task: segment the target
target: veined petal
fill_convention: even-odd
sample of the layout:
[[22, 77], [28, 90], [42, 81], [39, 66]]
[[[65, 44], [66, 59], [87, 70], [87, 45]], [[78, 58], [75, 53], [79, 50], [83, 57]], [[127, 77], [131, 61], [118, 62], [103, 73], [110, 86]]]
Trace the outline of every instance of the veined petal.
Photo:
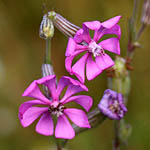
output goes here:
[[101, 24], [99, 21], [92, 21], [90, 22], [85, 22], [84, 21], [83, 26], [85, 26], [90, 29], [93, 30], [98, 30], [100, 28]]
[[56, 138], [70, 139], [74, 138], [75, 134], [74, 130], [68, 120], [65, 115], [63, 115], [59, 117], [57, 121], [56, 129], [55, 130], [55, 134]]
[[89, 55], [87, 60], [86, 69], [86, 75], [88, 80], [92, 80], [93, 79], [97, 76], [102, 72], [101, 68], [99, 68], [97, 64], [96, 64], [92, 58], [92, 55]]
[[61, 104], [63, 102], [68, 98], [76, 93], [83, 91], [88, 91], [88, 88], [84, 85], [82, 84], [78, 81], [66, 76], [65, 76], [61, 78], [58, 84], [58, 92], [60, 93], [65, 86], [69, 86], [68, 87], [65, 93], [65, 94], [61, 100], [60, 99]]
[[[24, 103], [20, 105], [19, 110], [19, 114], [23, 114], [26, 110], [34, 105], [47, 105], [45, 103], [39, 100], [33, 100], [25, 102]], [[20, 118], [22, 115], [18, 118], [22, 119]]]
[[72, 62], [75, 57], [76, 56], [81, 53], [85, 51], [83, 50], [78, 50], [73, 53], [73, 54], [68, 57], [66, 57], [65, 62], [65, 66], [67, 71], [72, 75], [73, 74], [72, 71], [71, 65], [72, 67]]
[[108, 68], [113, 66], [114, 64], [113, 60], [105, 53], [104, 55], [98, 56], [97, 56], [95, 60], [96, 60], [96, 64], [98, 65], [100, 69], [104, 70]]
[[40, 100], [45, 103], [50, 104], [51, 103], [50, 100], [47, 99], [41, 92], [37, 84], [37, 83], [36, 79], [35, 81], [33, 81], [27, 89], [26, 89], [22, 95], [22, 96], [26, 96], [34, 98]]
[[110, 29], [102, 27], [98, 30], [95, 31], [94, 38], [93, 37], [94, 41], [98, 42], [99, 39], [105, 35], [110, 34], [114, 35], [112, 34], [117, 35], [117, 38], [120, 39], [121, 34], [121, 30], [119, 25], [117, 24], [115, 25], [111, 28]]
[[108, 20], [107, 20], [102, 23], [102, 26], [106, 28], [111, 28], [118, 23], [121, 17], [122, 16], [117, 16], [112, 18]]
[[47, 86], [50, 91], [52, 98], [55, 99], [57, 97], [56, 92], [56, 76], [54, 75], [49, 75], [51, 76], [47, 76], [42, 78], [38, 80], [36, 80], [37, 85], [38, 84], [42, 84], [46, 86]]
[[98, 44], [104, 49], [107, 50], [116, 54], [120, 55], [120, 48], [119, 39], [117, 38], [111, 38], [104, 40]]
[[51, 116], [49, 112], [45, 112], [41, 117], [36, 126], [36, 132], [38, 132], [40, 134], [47, 136], [53, 135], [54, 129], [53, 121]]
[[84, 55], [73, 65], [72, 70], [73, 74], [76, 75], [77, 79], [78, 78], [83, 84], [85, 80], [85, 72], [84, 74], [85, 70], [85, 66], [87, 59], [87, 58], [89, 54], [90, 53], [87, 53]]
[[21, 123], [23, 127], [26, 127], [33, 123], [39, 116], [40, 118], [40, 114], [41, 116], [44, 112], [48, 111], [48, 107], [31, 107], [25, 111], [24, 114], [19, 114], [19, 118]]
[[76, 33], [74, 37], [74, 41], [75, 39], [76, 43], [80, 43], [84, 41], [87, 43], [88, 43], [92, 40], [91, 39], [88, 28], [84, 26], [83, 25], [83, 29], [79, 29]]
[[80, 105], [88, 112], [92, 106], [93, 102], [92, 98], [89, 96], [83, 95], [79, 95], [77, 96], [73, 96], [63, 101], [60, 101], [64, 104], [65, 104], [69, 102], [73, 101]]
[[71, 120], [71, 121], [77, 125], [77, 126], [85, 128], [90, 128], [90, 123], [89, 125], [88, 119], [84, 111], [83, 111], [79, 109], [69, 108], [70, 109], [65, 109], [64, 112]]

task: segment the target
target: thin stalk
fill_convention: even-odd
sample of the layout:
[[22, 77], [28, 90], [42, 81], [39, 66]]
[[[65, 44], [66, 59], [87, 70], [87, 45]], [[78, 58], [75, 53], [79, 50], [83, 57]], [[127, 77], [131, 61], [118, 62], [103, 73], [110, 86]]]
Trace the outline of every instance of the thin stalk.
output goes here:
[[138, 8], [140, 0], [134, 0], [134, 4], [133, 13], [131, 18], [129, 22], [129, 39], [128, 43], [127, 56], [130, 58], [132, 58], [132, 54], [135, 48], [134, 43], [136, 36], [136, 23], [138, 12]]
[[115, 134], [114, 141], [113, 150], [120, 150], [120, 143], [121, 145], [120, 141], [119, 134], [120, 125], [120, 121], [114, 121], [114, 130]]
[[135, 41], [137, 41], [141, 35], [146, 26], [145, 24], [142, 24], [136, 36]]
[[51, 64], [51, 38], [47, 38], [49, 39], [46, 39], [46, 46], [45, 59], [45, 64]]
[[138, 12], [139, 1], [141, 0], [134, 0], [134, 5], [132, 17], [131, 22], [133, 27], [135, 27], [135, 25], [137, 18], [137, 13], [138, 15], [137, 11]]

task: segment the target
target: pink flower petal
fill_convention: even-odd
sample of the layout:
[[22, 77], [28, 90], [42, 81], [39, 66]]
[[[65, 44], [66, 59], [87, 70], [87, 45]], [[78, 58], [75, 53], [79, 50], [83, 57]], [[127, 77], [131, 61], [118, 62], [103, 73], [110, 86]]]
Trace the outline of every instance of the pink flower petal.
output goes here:
[[38, 132], [40, 134], [47, 136], [53, 135], [54, 129], [53, 121], [51, 116], [49, 112], [45, 112], [41, 117], [36, 126], [36, 132]]
[[98, 41], [101, 37], [102, 37], [107, 34], [117, 35], [117, 38], [120, 39], [121, 34], [121, 30], [119, 25], [117, 24], [115, 25], [111, 28], [110, 29], [102, 27], [98, 30], [96, 31], [95, 32], [93, 40], [94, 39], [97, 43]]
[[56, 129], [55, 130], [55, 134], [56, 138], [70, 139], [74, 138], [75, 134], [74, 130], [68, 120], [65, 115], [63, 115], [59, 117], [57, 121]]
[[78, 79], [83, 83], [84, 83], [85, 79], [84, 70], [85, 72], [85, 66], [87, 59], [87, 58], [89, 54], [90, 53], [87, 53], [84, 55], [73, 65], [72, 70], [73, 74], [75, 74]]
[[71, 120], [71, 121], [77, 125], [77, 126], [85, 128], [90, 128], [90, 123], [89, 125], [88, 119], [84, 111], [83, 111], [79, 109], [78, 109], [68, 108], [70, 109], [65, 109], [64, 112]]
[[71, 69], [72, 63], [72, 62], [75, 57], [76, 56], [81, 53], [85, 51], [83, 50], [80, 50], [76, 51], [71, 55], [68, 57], [66, 57], [65, 62], [65, 66], [67, 71], [72, 75], [73, 74], [72, 71], [72, 67]]
[[120, 55], [120, 48], [119, 39], [117, 38], [111, 38], [104, 40], [98, 44], [104, 49], [107, 50], [116, 54]]
[[102, 23], [102, 26], [106, 28], [111, 28], [118, 23], [121, 17], [122, 16], [117, 16], [112, 18], [108, 20], [107, 20]]
[[39, 116], [40, 118], [40, 114], [41, 116], [44, 112], [48, 111], [48, 107], [31, 107], [25, 111], [24, 114], [19, 114], [19, 118], [21, 123], [23, 127], [26, 127], [33, 123]]
[[88, 80], [92, 80], [93, 79], [101, 73], [102, 71], [94, 61], [92, 58], [92, 54], [91, 56], [90, 54], [87, 60], [86, 69], [86, 75]]
[[63, 76], [60, 80], [58, 84], [58, 94], [60, 94], [60, 93], [65, 86], [69, 86], [68, 87], [65, 93], [65, 94], [61, 100], [60, 99], [61, 103], [67, 99], [69, 97], [75, 94], [76, 93], [83, 91], [88, 91], [88, 88], [84, 85], [82, 84], [78, 81], [66, 76]]
[[37, 80], [33, 81], [30, 85], [24, 92], [22, 96], [26, 96], [34, 98], [40, 100], [45, 103], [50, 104], [51, 103], [50, 100], [47, 99], [41, 92], [36, 82], [36, 81]]
[[113, 66], [114, 64], [113, 60], [105, 53], [105, 54], [101, 56], [97, 56], [96, 59], [96, 63], [99, 67], [100, 69], [104, 70], [108, 68]]
[[91, 39], [88, 28], [87, 27], [83, 27], [83, 29], [79, 29], [76, 33], [74, 37], [74, 40], [77, 42], [75, 43], [80, 43], [84, 41], [88, 43], [92, 40]]
[[73, 38], [69, 38], [67, 47], [66, 51], [65, 56], [69, 56], [75, 51], [76, 45], [76, 44]]
[[47, 76], [42, 78], [38, 80], [36, 80], [36, 83], [45, 85], [46, 86], [47, 86], [50, 91], [51, 95], [53, 99], [56, 99], [57, 95], [56, 94], [56, 76], [54, 75], [49, 75], [51, 76]]
[[85, 50], [89, 47], [83, 45], [77, 44], [75, 42], [73, 38], [69, 38], [69, 39], [66, 51], [65, 56], [71, 56], [75, 51], [76, 49], [76, 51], [79, 50]]
[[[20, 105], [19, 110], [19, 114], [23, 114], [26, 110], [34, 105], [46, 105], [46, 104], [39, 100], [33, 100], [25, 102], [24, 103]], [[20, 117], [22, 116], [18, 117], [21, 119]]]
[[84, 21], [83, 26], [85, 26], [90, 29], [93, 30], [98, 30], [100, 28], [101, 24], [99, 21], [92, 21], [90, 22], [85, 22]]
[[62, 102], [63, 101], [59, 101], [64, 104], [65, 104], [69, 102], [73, 101], [79, 104], [80, 105], [88, 112], [92, 106], [93, 102], [92, 98], [89, 96], [83, 95], [79, 95], [77, 96], [73, 96], [67, 99]]

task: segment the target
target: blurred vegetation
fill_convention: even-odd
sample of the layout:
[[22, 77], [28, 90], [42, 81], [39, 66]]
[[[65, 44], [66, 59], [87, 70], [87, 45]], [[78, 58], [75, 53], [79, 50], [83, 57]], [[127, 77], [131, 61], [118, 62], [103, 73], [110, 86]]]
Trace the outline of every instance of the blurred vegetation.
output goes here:
[[[18, 106], [27, 99], [20, 97], [24, 90], [33, 80], [41, 77], [41, 65], [43, 61], [45, 45], [45, 41], [39, 38], [39, 27], [44, 11], [42, 6], [45, 2], [48, 10], [54, 10], [62, 15], [80, 27], [83, 21], [99, 20], [103, 21], [117, 15], [123, 15], [120, 24], [122, 29], [121, 46], [121, 54], [125, 56], [127, 47], [128, 33], [128, 20], [132, 14], [133, 0], [109, 0], [105, 1], [101, 0], [54, 0], [36, 0], [0, 0], [0, 90], [0, 99], [1, 97], [0, 106], [0, 150], [54, 150], [54, 142], [52, 137], [47, 137], [40, 135], [35, 132], [35, 123], [24, 130], [19, 122], [18, 117]], [[140, 40], [142, 47], [136, 50], [133, 64], [135, 70], [131, 73], [132, 81], [131, 93], [129, 97], [128, 112], [125, 119], [133, 125], [133, 131], [129, 141], [128, 150], [146, 150], [150, 149], [150, 122], [149, 115], [150, 111], [149, 107], [150, 103], [150, 69], [149, 65], [150, 49], [150, 28], [147, 27]], [[110, 150], [112, 146], [113, 130], [112, 125], [112, 121], [107, 120], [100, 126], [90, 131], [81, 134], [69, 142], [68, 147], [72, 150]], [[64, 66], [64, 61], [65, 57], [64, 54], [67, 43], [67, 39], [56, 28], [54, 37], [52, 40], [52, 56], [54, 68], [57, 76], [68, 75]], [[94, 98], [94, 106], [96, 106], [101, 98], [103, 92], [107, 86], [107, 83], [105, 73], [104, 73], [92, 81], [86, 83], [89, 88], [89, 94]]]

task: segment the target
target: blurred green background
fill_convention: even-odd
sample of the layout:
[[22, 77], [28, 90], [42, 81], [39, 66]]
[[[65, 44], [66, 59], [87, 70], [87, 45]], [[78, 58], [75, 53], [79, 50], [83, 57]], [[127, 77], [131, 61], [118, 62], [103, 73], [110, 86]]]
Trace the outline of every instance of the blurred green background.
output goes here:
[[[80, 27], [83, 21], [87, 21], [98, 20], [103, 21], [117, 15], [123, 15], [120, 24], [122, 29], [121, 46], [121, 53], [123, 57], [126, 52], [128, 36], [128, 20], [132, 14], [133, 4], [133, 0], [52, 0], [0, 0], [0, 150], [54, 150], [54, 142], [52, 137], [47, 137], [40, 135], [35, 132], [35, 123], [29, 127], [24, 129], [19, 122], [18, 117], [18, 108], [20, 104], [27, 100], [21, 96], [23, 92], [32, 81], [41, 77], [41, 65], [43, 61], [45, 46], [45, 41], [39, 38], [39, 28], [43, 13], [42, 4], [46, 3], [48, 10], [54, 10], [62, 15]], [[149, 43], [150, 35], [150, 28], [147, 27], [141, 37], [140, 40], [142, 47], [136, 51], [133, 63], [134, 67], [134, 71], [131, 73], [132, 83], [131, 94], [130, 92], [128, 107], [128, 112], [125, 118], [128, 122], [132, 124], [133, 130], [132, 134], [129, 140], [128, 150], [150, 150], [150, 108], [149, 110], [150, 102], [150, 65], [150, 41]], [[81, 134], [68, 143], [68, 148], [71, 150], [108, 150], [112, 149], [113, 130], [112, 125], [112, 121], [106, 120], [102, 125], [90, 131]], [[52, 55], [53, 63], [56, 75], [60, 77], [63, 75], [68, 75], [64, 66], [64, 55], [67, 42], [67, 38], [65, 37], [56, 29], [54, 38], [52, 40]], [[101, 98], [103, 92], [107, 87], [107, 83], [105, 73], [102, 73], [99, 77], [88, 83], [86, 82], [90, 92], [88, 93], [94, 98], [94, 106], [96, 106]], [[139, 6], [142, 7], [142, 0]]]

